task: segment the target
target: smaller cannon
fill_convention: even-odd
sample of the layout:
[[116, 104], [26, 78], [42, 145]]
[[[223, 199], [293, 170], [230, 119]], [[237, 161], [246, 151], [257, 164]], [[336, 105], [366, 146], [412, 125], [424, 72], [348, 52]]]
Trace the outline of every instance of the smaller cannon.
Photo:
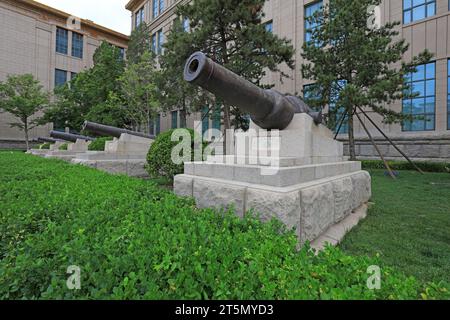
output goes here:
[[88, 121], [85, 121], [82, 127], [83, 132], [86, 130], [101, 136], [109, 136], [117, 138], [120, 138], [122, 134], [126, 134], [139, 137], [150, 139], [155, 139], [155, 136], [129, 130], [100, 124]]
[[75, 143], [78, 140], [92, 141], [95, 140], [94, 138], [86, 136], [73, 134], [69, 133], [62, 132], [56, 131], [51, 131], [49, 135], [53, 138], [62, 140]]
[[61, 142], [65, 140], [51, 138], [45, 137], [40, 137], [36, 140], [39, 142], [44, 143], [52, 143]]

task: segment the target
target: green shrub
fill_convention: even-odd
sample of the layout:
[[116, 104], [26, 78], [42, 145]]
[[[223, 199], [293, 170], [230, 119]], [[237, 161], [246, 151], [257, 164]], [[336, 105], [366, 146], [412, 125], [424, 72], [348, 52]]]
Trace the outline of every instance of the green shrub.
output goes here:
[[[147, 156], [147, 163], [146, 168], [149, 174], [153, 178], [158, 178], [162, 177], [168, 179], [173, 180], [174, 176], [184, 172], [184, 164], [174, 164], [172, 160], [172, 149], [180, 143], [171, 141], [172, 135], [176, 129], [159, 134], [151, 147]], [[194, 130], [190, 129], [184, 129], [188, 130], [191, 136], [192, 148], [194, 151]], [[207, 147], [207, 143], [203, 141], [203, 149]], [[192, 151], [192, 160], [194, 160], [194, 152]]]
[[60, 151], [67, 151], [68, 149], [68, 143], [64, 143], [66, 144], [62, 144], [59, 148]]
[[107, 141], [111, 141], [115, 138], [111, 137], [100, 137], [102, 138], [98, 138], [89, 144], [88, 149], [90, 151], [104, 151], [105, 149], [105, 145]]
[[[422, 170], [426, 172], [446, 173], [450, 173], [450, 163], [436, 162], [415, 162], [416, 165]], [[413, 165], [406, 161], [388, 161], [388, 163], [393, 170], [416, 170]], [[367, 170], [372, 169], [385, 169], [383, 161], [379, 160], [363, 160], [362, 163], [363, 169]]]
[[[375, 259], [348, 256], [336, 248], [329, 248], [316, 257], [306, 246], [299, 253], [296, 248], [297, 240], [293, 232], [288, 232], [276, 221], [263, 223], [248, 214], [243, 220], [230, 213], [219, 214], [213, 210], [197, 210], [192, 200], [176, 197], [173, 193], [162, 190], [147, 181], [106, 174], [90, 168], [70, 165], [61, 161], [36, 158], [21, 153], [0, 153], [0, 213], [0, 299], [417, 299], [450, 298], [448, 285], [444, 283], [424, 285], [391, 269]], [[382, 290], [367, 289], [368, 266], [379, 265], [382, 271]], [[68, 277], [67, 268], [73, 265], [81, 268], [81, 290], [68, 290], [66, 284]]]
[[44, 143], [40, 145], [39, 148], [41, 150], [49, 150], [51, 145], [51, 143]]

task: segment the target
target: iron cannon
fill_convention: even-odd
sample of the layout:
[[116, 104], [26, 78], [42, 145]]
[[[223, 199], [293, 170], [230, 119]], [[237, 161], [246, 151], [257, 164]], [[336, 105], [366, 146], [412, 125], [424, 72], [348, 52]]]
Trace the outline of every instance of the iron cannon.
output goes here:
[[155, 139], [155, 136], [129, 130], [119, 128], [111, 126], [104, 125], [92, 122], [86, 121], [85, 121], [83, 125], [82, 130], [84, 131], [86, 130], [101, 136], [109, 136], [113, 137], [118, 138], [123, 134], [129, 134], [129, 135], [141, 137], [149, 139]]
[[184, 72], [184, 79], [188, 82], [197, 85], [210, 92], [227, 104], [238, 108], [242, 111], [249, 114], [252, 120], [260, 127], [267, 130], [276, 129], [281, 130], [286, 129], [293, 119], [296, 113], [305, 113], [311, 116], [316, 124], [322, 123], [323, 119], [321, 112], [314, 112], [301, 98], [294, 96], [284, 95], [275, 90], [269, 89], [268, 90], [262, 89], [222, 66], [216, 63], [201, 52], [196, 52], [186, 61]]
[[95, 140], [94, 138], [86, 136], [68, 133], [64, 132], [56, 131], [51, 131], [49, 135], [53, 138], [62, 140], [75, 143], [78, 140], [92, 141]]
[[44, 143], [52, 143], [61, 142], [65, 140], [51, 138], [45, 137], [40, 137], [36, 140], [39, 142]]

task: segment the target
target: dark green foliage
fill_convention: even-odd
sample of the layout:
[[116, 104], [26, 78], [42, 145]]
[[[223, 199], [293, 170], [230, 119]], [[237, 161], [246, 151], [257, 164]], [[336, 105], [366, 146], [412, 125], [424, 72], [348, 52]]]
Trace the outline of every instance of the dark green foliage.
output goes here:
[[44, 143], [40, 145], [39, 144], [39, 149], [44, 150], [49, 150], [51, 145], [50, 143]]
[[[278, 222], [262, 223], [249, 216], [243, 220], [230, 213], [219, 214], [213, 210], [196, 210], [192, 200], [180, 198], [146, 181], [119, 176], [113, 176], [88, 168], [70, 165], [62, 161], [43, 159], [19, 153], [0, 153], [0, 213], [0, 299], [392, 299], [449, 298], [448, 289], [432, 284], [425, 287], [412, 278], [405, 277], [375, 259], [349, 256], [332, 247], [316, 256], [305, 247], [300, 253], [296, 249], [297, 242], [295, 234], [284, 232]], [[379, 265], [382, 269], [382, 290], [368, 290], [366, 286], [368, 275], [366, 271], [370, 265]], [[67, 290], [67, 268], [72, 265], [81, 267], [81, 291]]]
[[385, 175], [385, 170], [370, 170], [373, 182], [373, 191], [372, 204], [367, 218], [357, 228], [347, 235], [340, 247], [349, 254], [360, 255], [378, 256], [380, 260], [406, 274], [411, 275], [423, 282], [430, 281], [438, 282], [442, 280], [450, 283], [450, 175], [446, 173], [428, 173], [424, 175], [413, 171], [400, 171], [398, 179], [394, 180]]
[[[172, 160], [172, 149], [180, 143], [177, 141], [172, 141], [172, 134], [176, 129], [159, 134], [152, 145], [147, 156], [147, 164], [146, 168], [149, 174], [153, 178], [163, 178], [170, 179], [172, 182], [175, 175], [180, 174], [184, 172], [184, 164], [174, 164]], [[188, 130], [191, 136], [192, 146], [192, 160], [194, 160], [194, 130], [190, 129], [184, 129]], [[207, 144], [205, 141], [202, 148], [206, 148]]]
[[67, 151], [68, 149], [68, 143], [64, 143], [66, 144], [62, 144], [59, 148], [60, 151]]
[[95, 141], [91, 142], [87, 149], [90, 151], [104, 151], [105, 149], [105, 145], [107, 141], [111, 141], [115, 138], [111, 137], [100, 137], [102, 138], [97, 138]]
[[[427, 172], [446, 173], [450, 173], [450, 163], [436, 162], [414, 162], [422, 171]], [[390, 167], [394, 170], [416, 170], [413, 165], [406, 161], [388, 161]], [[363, 160], [362, 163], [363, 169], [367, 170], [372, 169], [385, 169], [385, 166], [382, 160]]]

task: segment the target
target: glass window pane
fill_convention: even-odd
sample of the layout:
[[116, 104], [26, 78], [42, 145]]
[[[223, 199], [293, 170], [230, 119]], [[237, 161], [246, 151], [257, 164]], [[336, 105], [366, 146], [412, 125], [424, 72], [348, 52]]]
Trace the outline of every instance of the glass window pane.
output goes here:
[[412, 81], [424, 80], [425, 78], [425, 65], [418, 65], [420, 66], [416, 66], [416, 71], [412, 76]]
[[412, 99], [412, 114], [423, 114], [425, 109], [425, 99], [423, 98], [415, 98], [417, 99]]
[[403, 103], [403, 113], [410, 114], [411, 114], [412, 110], [412, 107], [411, 100], [404, 100]]
[[422, 120], [414, 120], [412, 123], [411, 130], [414, 131], [424, 131], [425, 129], [425, 121], [421, 119]]
[[434, 96], [435, 94], [435, 80], [427, 80], [426, 83], [426, 96]]
[[403, 125], [403, 131], [411, 131], [412, 127], [412, 125], [411, 121], [405, 121]]
[[412, 7], [412, 0], [403, 0], [403, 7], [404, 9], [408, 9]]
[[427, 115], [425, 121], [425, 129], [428, 130], [434, 130], [435, 128], [435, 116], [433, 115]]
[[435, 63], [430, 63], [426, 65], [426, 78], [429, 79], [435, 79]]
[[412, 85], [412, 92], [414, 96], [418, 96], [421, 97], [425, 96], [425, 81], [420, 81], [418, 82], [413, 82]]
[[405, 11], [404, 14], [404, 24], [410, 23], [411, 21], [411, 11], [409, 10], [407, 11]]
[[432, 3], [427, 5], [427, 17], [429, 17], [435, 15], [435, 8], [436, 4], [434, 3]]
[[414, 7], [415, 6], [416, 6], [424, 4], [426, 0], [413, 0], [412, 2]]
[[435, 98], [433, 97], [428, 97], [430, 98], [426, 98], [425, 105], [425, 113], [432, 114], [436, 113], [435, 112]]
[[415, 21], [420, 20], [425, 18], [426, 16], [426, 11], [425, 13], [426, 9], [424, 5], [422, 6], [418, 6], [420, 7], [413, 8], [412, 12], [413, 12], [412, 16], [412, 20]]

